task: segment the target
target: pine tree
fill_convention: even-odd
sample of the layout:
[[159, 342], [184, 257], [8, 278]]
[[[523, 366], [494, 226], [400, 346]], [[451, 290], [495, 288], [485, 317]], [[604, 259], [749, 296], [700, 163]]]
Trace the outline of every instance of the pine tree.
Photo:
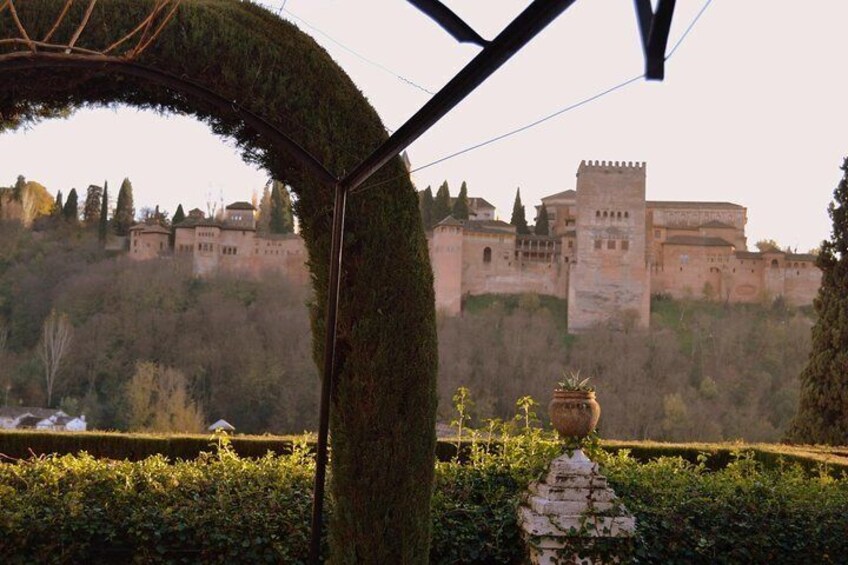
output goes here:
[[284, 184], [278, 181], [273, 181], [273, 187], [271, 191], [271, 210], [269, 228], [271, 233], [281, 234], [282, 233], [293, 233], [293, 218], [291, 200], [287, 189]]
[[469, 220], [469, 204], [467, 186], [466, 182], [463, 180], [461, 187], [460, 192], [454, 203], [452, 210], [452, 215], [455, 219], [462, 220]]
[[76, 223], [79, 218], [78, 201], [78, 197], [76, 189], [72, 188], [62, 210], [62, 215], [65, 220], [72, 223]]
[[520, 196], [520, 188], [517, 188], [510, 224], [516, 227], [516, 232], [519, 234], [529, 234], [529, 231], [526, 219], [525, 208], [522, 204]]
[[541, 235], [546, 236], [550, 235], [549, 230], [549, 220], [547, 210], [545, 204], [543, 203], [540, 208], [534, 231], [536, 235]]
[[116, 234], [120, 236], [126, 236], [129, 232], [130, 227], [133, 225], [135, 214], [132, 185], [129, 179], [125, 178], [120, 187], [115, 210], [113, 217], [113, 227]]
[[432, 218], [433, 225], [437, 224], [451, 214], [450, 193], [447, 181], [444, 181], [438, 190], [434, 202]]
[[52, 216], [57, 218], [62, 216], [64, 206], [63, 201], [63, 195], [60, 189], [57, 193], [55, 201], [52, 212]]
[[98, 238], [101, 243], [105, 243], [107, 238], [108, 228], [108, 182], [104, 181], [104, 186], [101, 201], [101, 206], [98, 221]]
[[421, 193], [419, 204], [422, 222], [425, 230], [430, 230], [433, 226], [434, 199], [430, 185]]
[[841, 166], [843, 177], [834, 192], [834, 199], [828, 210], [832, 223], [831, 240], [823, 242], [816, 263], [822, 274], [822, 283], [814, 303], [817, 319], [812, 331], [812, 348], [807, 365], [801, 374], [801, 388], [798, 411], [788, 433], [788, 439], [795, 442], [840, 445], [848, 444], [848, 315], [848, 208], [848, 156]]
[[13, 188], [12, 195], [13, 200], [20, 202], [23, 198], [23, 194], [25, 189], [26, 183], [26, 178], [22, 175], [18, 175], [16, 182]]
[[99, 222], [100, 211], [101, 211], [102, 188], [95, 185], [90, 185], [87, 190], [86, 198], [83, 208], [83, 220], [87, 227], [92, 227]]

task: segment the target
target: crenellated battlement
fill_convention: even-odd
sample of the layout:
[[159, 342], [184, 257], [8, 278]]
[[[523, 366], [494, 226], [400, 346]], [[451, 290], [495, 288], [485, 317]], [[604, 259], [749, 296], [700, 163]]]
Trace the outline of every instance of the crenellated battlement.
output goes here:
[[581, 172], [588, 171], [632, 173], [644, 174], [646, 169], [646, 162], [593, 160], [582, 160], [578, 169], [578, 176]]

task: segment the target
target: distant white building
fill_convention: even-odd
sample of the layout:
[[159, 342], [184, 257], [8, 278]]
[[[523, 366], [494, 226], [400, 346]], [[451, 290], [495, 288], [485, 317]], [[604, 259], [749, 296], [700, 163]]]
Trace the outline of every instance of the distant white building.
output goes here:
[[6, 407], [0, 407], [0, 429], [32, 429], [48, 431], [87, 431], [87, 425], [84, 414], [73, 418], [61, 410], [35, 407]]
[[235, 427], [223, 419], [219, 419], [219, 420], [210, 425], [208, 429], [210, 431], [216, 431], [220, 430], [230, 432], [234, 431]]

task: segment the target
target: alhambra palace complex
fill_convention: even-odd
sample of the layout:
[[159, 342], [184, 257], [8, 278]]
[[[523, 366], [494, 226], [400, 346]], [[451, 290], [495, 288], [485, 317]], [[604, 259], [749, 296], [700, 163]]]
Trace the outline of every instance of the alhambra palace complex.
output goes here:
[[[745, 231], [748, 211], [738, 204], [720, 202], [646, 201], [646, 163], [582, 161], [578, 169], [576, 188], [542, 198], [550, 221], [550, 236], [518, 235], [514, 226], [495, 219], [495, 208], [481, 198], [469, 198], [470, 220], [459, 221], [449, 216], [427, 234], [434, 275], [437, 309], [458, 316], [464, 296], [486, 294], [540, 293], [568, 299], [568, 331], [580, 331], [599, 323], [633, 323], [639, 327], [648, 327], [651, 295], [662, 294], [677, 298], [702, 298], [732, 302], [754, 302], [781, 296], [792, 305], [810, 304], [819, 289], [821, 274], [812, 255], [778, 251], [748, 252]], [[300, 236], [257, 234], [255, 208], [247, 202], [228, 205], [222, 221], [207, 220], [198, 209], [175, 228], [174, 254], [192, 255], [195, 272], [201, 275], [221, 269], [256, 275], [270, 268], [303, 285], [308, 281], [305, 249]], [[148, 259], [169, 252], [169, 231], [162, 227], [139, 225], [131, 230], [130, 257]]]

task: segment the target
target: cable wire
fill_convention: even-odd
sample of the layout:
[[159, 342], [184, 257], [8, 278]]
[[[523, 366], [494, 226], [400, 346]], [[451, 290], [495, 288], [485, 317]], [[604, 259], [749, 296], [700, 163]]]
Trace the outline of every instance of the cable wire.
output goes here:
[[436, 93], [428, 89], [409, 79], [382, 64], [367, 57], [352, 49], [302, 18], [285, 8], [285, 3], [279, 10], [299, 22], [313, 31], [321, 35], [344, 50], [368, 64], [373, 66], [393, 76], [402, 82], [407, 84], [432, 96]]
[[[389, 183], [404, 177], [454, 158], [512, 136], [537, 126], [552, 119], [603, 97], [627, 86], [643, 78], [645, 73], [639, 75], [624, 81], [593, 95], [567, 106], [533, 122], [483, 141], [442, 157], [409, 171], [407, 175], [398, 176], [354, 189], [350, 194], [354, 194]], [[705, 4], [692, 20], [683, 33], [666, 56], [667, 61], [680, 46], [709, 6], [713, 0], [706, 0]]]
[[707, 9], [711, 4], [713, 0], [707, 0], [701, 9], [691, 22], [684, 32], [669, 51], [665, 59], [670, 59], [675, 52]]

